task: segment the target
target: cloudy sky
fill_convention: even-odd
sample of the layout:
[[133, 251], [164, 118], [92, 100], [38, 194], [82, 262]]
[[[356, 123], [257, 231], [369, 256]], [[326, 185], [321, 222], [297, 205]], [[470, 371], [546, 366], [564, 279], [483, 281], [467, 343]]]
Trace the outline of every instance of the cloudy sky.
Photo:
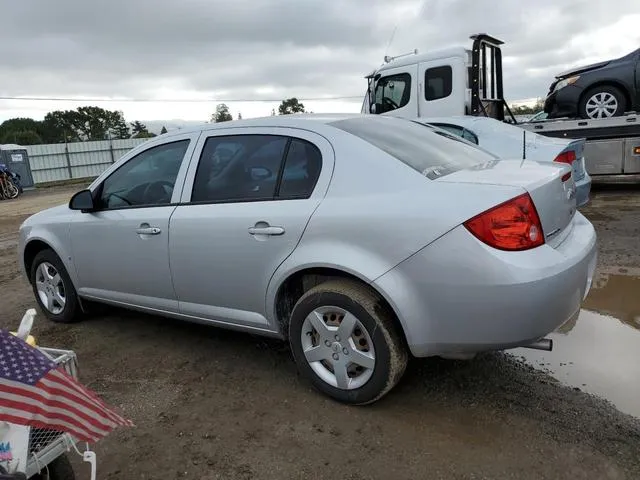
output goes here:
[[[484, 31], [504, 40], [505, 96], [510, 102], [544, 96], [554, 74], [569, 67], [623, 55], [640, 47], [640, 2], [636, 0], [540, 0], [531, 3], [514, 0], [111, 0], [104, 2], [81, 0], [0, 0], [3, 23], [0, 32], [0, 97], [22, 97], [164, 99], [203, 99], [198, 102], [91, 102], [0, 100], [0, 121], [15, 116], [43, 117], [49, 110], [73, 108], [88, 103], [123, 111], [127, 119], [208, 121], [218, 99], [235, 100], [281, 99], [294, 96], [302, 99], [306, 107], [316, 112], [359, 111], [366, 83], [362, 76], [381, 64], [385, 52], [391, 55], [453, 44], [470, 45], [468, 35]], [[228, 102], [234, 117], [241, 111], [244, 117], [267, 115], [279, 102]], [[313, 100], [326, 97], [356, 97], [330, 101]]]

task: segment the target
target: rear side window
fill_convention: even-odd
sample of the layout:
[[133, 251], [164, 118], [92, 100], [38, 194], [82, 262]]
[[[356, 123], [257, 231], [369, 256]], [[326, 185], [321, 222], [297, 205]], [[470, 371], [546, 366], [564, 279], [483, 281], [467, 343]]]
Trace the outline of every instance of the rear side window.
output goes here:
[[452, 92], [452, 70], [451, 66], [440, 66], [425, 70], [425, 97], [427, 101], [431, 101], [441, 99], [449, 96]]
[[297, 198], [308, 198], [311, 194], [314, 188], [320, 173], [322, 161], [320, 150], [314, 145], [307, 141], [300, 139], [292, 139], [288, 149], [283, 171], [282, 178], [277, 195], [278, 199]]
[[194, 181], [191, 202], [235, 202], [272, 200], [275, 194], [278, 176], [289, 137], [270, 135], [233, 135], [231, 136], [214, 136], [207, 139], [203, 148]]
[[280, 200], [309, 198], [316, 184], [322, 165], [322, 157], [319, 148], [305, 140], [285, 136], [271, 135], [248, 134], [244, 135], [213, 136], [207, 139], [203, 148], [194, 181], [191, 201], [212, 203]]
[[495, 161], [497, 157], [456, 136], [442, 131], [438, 133], [431, 127], [412, 121], [395, 117], [365, 116], [336, 121], [330, 124], [335, 127], [354, 135], [384, 151], [429, 178], [433, 179], [461, 169], [468, 168], [486, 162]]

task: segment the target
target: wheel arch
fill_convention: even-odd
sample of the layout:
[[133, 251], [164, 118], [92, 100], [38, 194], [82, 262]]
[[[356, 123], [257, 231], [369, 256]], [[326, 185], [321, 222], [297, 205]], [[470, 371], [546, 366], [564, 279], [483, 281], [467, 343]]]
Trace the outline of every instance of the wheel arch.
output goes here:
[[288, 325], [291, 313], [296, 303], [304, 293], [315, 286], [328, 281], [338, 279], [348, 279], [360, 284], [372, 292], [379, 300], [379, 306], [389, 313], [400, 332], [404, 345], [408, 346], [405, 329], [398, 314], [394, 309], [384, 293], [377, 288], [366, 278], [347, 268], [339, 266], [308, 266], [289, 273], [277, 286], [273, 308], [275, 319], [282, 335], [286, 338], [288, 334]]
[[42, 251], [48, 249], [52, 251], [57, 254], [52, 246], [48, 243], [40, 239], [31, 239], [25, 246], [22, 260], [24, 268], [27, 278], [31, 283], [32, 280], [31, 275], [31, 271], [33, 263], [37, 254]]
[[65, 268], [75, 288], [77, 289], [77, 278], [75, 269], [71, 261], [71, 257], [66, 252], [66, 248], [58, 241], [58, 237], [54, 235], [47, 238], [38, 235], [27, 239], [22, 254], [22, 267], [29, 282], [31, 282], [31, 268], [36, 255], [43, 250], [48, 249], [58, 256]]

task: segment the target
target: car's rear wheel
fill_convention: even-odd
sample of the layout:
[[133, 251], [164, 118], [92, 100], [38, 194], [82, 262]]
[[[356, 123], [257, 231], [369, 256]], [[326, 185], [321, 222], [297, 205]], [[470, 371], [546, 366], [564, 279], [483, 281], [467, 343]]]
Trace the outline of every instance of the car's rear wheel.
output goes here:
[[587, 119], [591, 119], [608, 118], [623, 115], [626, 109], [626, 98], [621, 90], [612, 86], [603, 85], [591, 89], [585, 93], [581, 100], [579, 107], [579, 112], [581, 117]]
[[406, 368], [408, 356], [401, 334], [394, 321], [393, 314], [383, 307], [378, 296], [366, 286], [350, 280], [336, 280], [323, 283], [307, 291], [296, 303], [291, 316], [289, 328], [289, 338], [294, 357], [301, 372], [321, 392], [341, 402], [352, 404], [365, 404], [374, 402], [390, 391], [401, 378]]
[[64, 265], [58, 256], [51, 249], [45, 249], [36, 254], [31, 267], [30, 277], [34, 294], [40, 308], [47, 318], [55, 322], [64, 323], [69, 323], [79, 320], [81, 312], [75, 289]]

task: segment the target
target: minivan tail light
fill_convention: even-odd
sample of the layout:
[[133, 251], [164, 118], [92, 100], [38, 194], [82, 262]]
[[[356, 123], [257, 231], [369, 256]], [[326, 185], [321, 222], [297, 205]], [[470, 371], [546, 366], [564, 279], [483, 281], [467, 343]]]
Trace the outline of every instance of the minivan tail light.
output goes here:
[[466, 221], [463, 225], [477, 238], [486, 244], [496, 249], [512, 251], [521, 251], [537, 247], [545, 243], [541, 222], [530, 195], [525, 193], [486, 211]]

